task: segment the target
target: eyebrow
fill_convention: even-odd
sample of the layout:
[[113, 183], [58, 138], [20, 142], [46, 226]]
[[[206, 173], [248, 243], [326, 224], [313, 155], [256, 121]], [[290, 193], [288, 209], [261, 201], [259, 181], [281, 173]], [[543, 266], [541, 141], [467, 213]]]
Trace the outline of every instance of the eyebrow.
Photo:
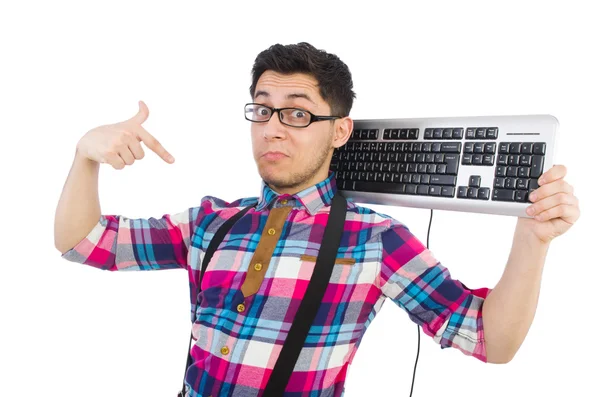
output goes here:
[[[316, 106], [318, 105], [306, 94], [304, 93], [291, 93], [286, 96], [286, 99], [291, 99], [302, 98], [306, 99], [311, 102]], [[261, 90], [258, 91], [256, 91], [254, 98], [255, 99], [259, 96], [264, 96], [268, 98], [271, 96], [268, 92]]]

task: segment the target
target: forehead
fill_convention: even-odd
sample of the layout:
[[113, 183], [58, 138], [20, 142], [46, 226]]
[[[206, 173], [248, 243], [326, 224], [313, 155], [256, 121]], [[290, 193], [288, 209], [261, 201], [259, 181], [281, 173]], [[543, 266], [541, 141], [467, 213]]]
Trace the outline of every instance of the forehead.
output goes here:
[[[267, 96], [272, 99], [290, 99], [301, 98], [306, 96], [316, 105], [322, 105], [325, 103], [319, 93], [318, 81], [311, 75], [302, 73], [286, 74], [281, 74], [267, 69], [260, 77], [257, 82], [255, 93], [255, 98]], [[267, 95], [261, 94], [266, 93]]]

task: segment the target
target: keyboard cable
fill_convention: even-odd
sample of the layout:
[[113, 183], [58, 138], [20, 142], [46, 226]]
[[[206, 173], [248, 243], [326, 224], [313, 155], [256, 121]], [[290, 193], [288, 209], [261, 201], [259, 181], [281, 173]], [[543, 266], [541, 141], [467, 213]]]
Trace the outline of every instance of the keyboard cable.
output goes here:
[[[417, 325], [418, 341], [416, 358], [414, 367], [411, 387], [410, 396], [408, 397], [412, 397], [413, 390], [416, 371], [417, 366], [418, 362], [420, 347], [420, 327], [421, 326]], [[428, 229], [427, 234], [427, 240], [426, 244], [428, 249], [429, 249], [429, 242], [430, 232], [433, 214], [433, 209], [430, 209], [430, 217]]]

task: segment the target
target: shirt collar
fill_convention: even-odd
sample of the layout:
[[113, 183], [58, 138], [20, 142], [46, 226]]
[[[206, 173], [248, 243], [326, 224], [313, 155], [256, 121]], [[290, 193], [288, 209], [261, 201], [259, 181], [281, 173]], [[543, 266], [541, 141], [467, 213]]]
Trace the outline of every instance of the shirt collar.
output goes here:
[[293, 199], [298, 201], [294, 203], [294, 206], [300, 205], [304, 207], [310, 215], [314, 215], [324, 206], [331, 205], [333, 197], [337, 190], [336, 182], [333, 171], [329, 171], [328, 177], [324, 180], [293, 195], [287, 194], [279, 194], [274, 191], [266, 184], [264, 180], [261, 181], [261, 192], [256, 209], [257, 212], [267, 208], [271, 208], [280, 200], [287, 199], [290, 203]]

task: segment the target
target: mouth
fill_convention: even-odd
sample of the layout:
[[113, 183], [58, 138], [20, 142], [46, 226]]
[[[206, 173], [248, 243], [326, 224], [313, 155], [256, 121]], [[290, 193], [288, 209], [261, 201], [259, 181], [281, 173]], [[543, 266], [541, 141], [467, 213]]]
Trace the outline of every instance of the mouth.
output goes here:
[[280, 152], [268, 152], [264, 154], [261, 157], [269, 161], [275, 161], [280, 160], [288, 156]]

